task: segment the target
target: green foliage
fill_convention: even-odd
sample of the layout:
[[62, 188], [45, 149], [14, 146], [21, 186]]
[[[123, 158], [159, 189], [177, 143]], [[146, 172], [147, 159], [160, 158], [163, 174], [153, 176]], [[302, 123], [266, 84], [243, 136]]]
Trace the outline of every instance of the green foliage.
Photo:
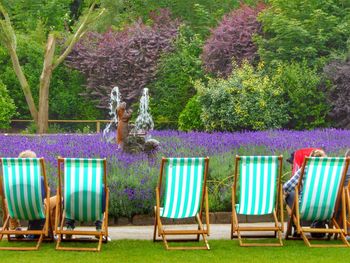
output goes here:
[[183, 111], [181, 113], [180, 112], [178, 124], [179, 122], [179, 129], [183, 131], [191, 131], [195, 130], [199, 131], [204, 129], [204, 126], [202, 121], [200, 117], [202, 113], [202, 109], [198, 99], [198, 95], [196, 95], [190, 99], [187, 104]]
[[188, 101], [195, 93], [193, 86], [193, 80], [195, 80], [203, 78], [203, 73], [201, 65], [201, 61], [199, 57], [201, 52], [202, 41], [198, 34], [194, 34], [187, 26], [182, 26], [178, 37], [175, 43], [175, 51], [165, 55], [161, 58], [156, 75], [156, 81], [150, 85], [151, 109], [156, 124], [164, 122], [163, 126], [159, 126], [156, 128], [177, 128], [178, 117], [186, 105]]
[[[78, 72], [68, 68], [64, 65], [60, 65], [53, 73], [50, 88], [49, 115], [51, 119], [93, 119], [101, 116], [100, 111], [94, 107], [92, 102], [79, 95], [84, 92], [84, 77]], [[27, 79], [32, 91], [33, 96], [36, 103], [38, 102], [39, 90], [39, 83], [43, 60], [44, 49], [44, 45], [35, 39], [32, 39], [30, 35], [17, 34], [17, 53]], [[6, 48], [0, 45], [0, 78], [8, 88], [11, 97], [15, 102], [18, 109], [18, 113], [17, 117], [23, 119], [31, 119], [29, 111], [21, 86], [13, 69], [11, 60]]]
[[68, 25], [70, 18], [70, 5], [72, 2], [72, 0], [49, 0], [51, 1], [43, 0], [13, 0], [9, 1], [6, 1], [5, 6], [9, 13], [12, 22], [15, 29], [17, 30], [26, 32], [35, 30], [38, 24], [39, 23], [43, 24], [47, 32], [54, 30], [61, 31], [65, 29]]
[[256, 70], [245, 60], [240, 68], [235, 65], [232, 74], [226, 79], [209, 79], [208, 85], [198, 81], [195, 85], [199, 95], [199, 100], [202, 107], [202, 118], [206, 130], [211, 131], [234, 131], [246, 129], [255, 130], [260, 130], [276, 128], [281, 128], [288, 120], [286, 105], [282, 100], [283, 90], [281, 87], [275, 86], [271, 78], [265, 75], [261, 64]]
[[288, 106], [288, 113], [290, 117], [289, 123], [286, 127], [293, 129], [310, 129], [326, 126], [326, 116], [329, 111], [329, 106], [327, 105], [326, 98], [324, 91], [320, 89], [321, 78], [317, 73], [317, 69], [308, 67], [305, 61], [299, 63], [280, 63], [274, 73], [273, 79], [276, 86], [283, 88], [285, 95], [285, 99]]
[[34, 122], [30, 122], [25, 129], [21, 131], [21, 134], [34, 134], [36, 133], [38, 129], [36, 124]]
[[80, 133], [87, 134], [95, 132], [96, 131], [93, 131], [91, 127], [89, 126], [91, 125], [87, 125], [83, 127], [82, 130], [78, 129], [77, 128], [76, 133]]
[[291, 1], [279, 0], [270, 0], [271, 8], [260, 14], [260, 20], [263, 25], [264, 35], [256, 37], [256, 41], [259, 47], [259, 54], [262, 60], [268, 64], [274, 64], [278, 61], [292, 61], [290, 60], [301, 61], [306, 59], [309, 65], [313, 65], [321, 66], [328, 57], [334, 52], [344, 51], [346, 48], [346, 43], [349, 38], [350, 32], [350, 1], [326, 0], [314, 0], [310, 1], [298, 0]]
[[10, 121], [15, 112], [16, 107], [13, 100], [9, 95], [8, 91], [5, 85], [0, 81], [0, 129], [8, 128], [9, 126]]
[[[111, 26], [120, 29], [134, 21], [140, 18], [144, 21], [150, 22], [150, 12], [163, 8], [169, 9], [173, 15], [190, 26], [195, 32], [201, 35], [205, 35], [209, 33], [209, 28], [215, 25], [222, 15], [237, 7], [240, 1], [236, 0], [179, 0], [175, 1], [163, 0], [150, 0], [146, 1], [142, 0], [117, 0], [101, 0], [101, 6], [107, 10], [103, 18], [97, 22], [96, 27], [99, 31], [104, 31]], [[256, 1], [247, 1], [251, 3]]]

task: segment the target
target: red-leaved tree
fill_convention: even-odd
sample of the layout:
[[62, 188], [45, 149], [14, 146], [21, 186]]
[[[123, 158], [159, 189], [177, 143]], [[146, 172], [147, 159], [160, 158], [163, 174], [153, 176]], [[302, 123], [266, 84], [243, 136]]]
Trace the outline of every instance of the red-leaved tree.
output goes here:
[[331, 110], [329, 116], [334, 123], [336, 127], [339, 127], [349, 129], [350, 127], [350, 107], [349, 103], [350, 89], [350, 57], [343, 61], [334, 61], [330, 63], [324, 67], [324, 72], [326, 76], [331, 82], [331, 88], [328, 94], [328, 100], [331, 106]]
[[170, 12], [166, 9], [161, 9], [151, 15], [153, 22], [151, 26], [147, 25], [139, 21], [128, 27], [122, 31], [116, 31], [110, 30], [103, 34], [91, 32], [75, 46], [74, 50], [69, 57], [68, 64], [82, 72], [87, 77], [87, 90], [86, 95], [91, 96], [98, 101], [98, 107], [104, 108], [108, 108], [109, 95], [111, 90], [114, 86], [118, 86], [124, 100], [128, 102], [135, 101], [141, 94], [141, 90], [145, 87], [153, 80], [156, 70], [158, 60], [162, 53], [171, 51], [173, 40], [178, 33], [179, 21], [171, 18]]
[[257, 57], [257, 48], [253, 41], [252, 36], [257, 33], [260, 33], [262, 29], [260, 22], [257, 21], [258, 14], [265, 8], [265, 4], [259, 4], [255, 7], [251, 7], [242, 3], [239, 9], [233, 11], [225, 16], [217, 27], [211, 31], [211, 35], [204, 45], [202, 57], [206, 71], [213, 73], [217, 75], [226, 77], [232, 72], [232, 60], [235, 60], [239, 64], [245, 59], [251, 62]]

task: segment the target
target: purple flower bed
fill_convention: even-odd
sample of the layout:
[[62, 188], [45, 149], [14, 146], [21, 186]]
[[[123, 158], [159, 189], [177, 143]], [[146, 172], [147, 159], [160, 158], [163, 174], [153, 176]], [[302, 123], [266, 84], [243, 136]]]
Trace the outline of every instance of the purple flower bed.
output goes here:
[[[35, 151], [39, 157], [45, 157], [50, 186], [54, 189], [56, 184], [57, 157], [95, 157], [108, 158], [108, 182], [111, 192], [110, 213], [115, 216], [131, 216], [142, 213], [150, 213], [155, 202], [154, 189], [157, 181], [161, 156], [211, 156], [209, 182], [213, 184], [232, 175], [233, 171], [233, 154], [284, 154], [286, 159], [289, 153], [299, 148], [308, 147], [321, 147], [330, 155], [342, 155], [345, 149], [350, 147], [350, 131], [345, 130], [325, 129], [326, 130], [302, 131], [275, 131], [224, 133], [220, 132], [210, 133], [199, 132], [157, 131], [152, 132], [152, 136], [161, 142], [161, 147], [156, 160], [149, 160], [145, 154], [132, 155], [121, 152], [116, 146], [102, 141], [101, 134], [86, 135], [70, 134], [61, 134], [40, 136], [26, 135], [0, 135], [0, 156], [15, 157], [23, 150], [28, 149]], [[215, 192], [211, 201], [211, 210], [225, 210], [229, 205], [229, 190], [224, 187], [217, 190], [225, 193], [220, 195], [221, 200], [215, 200]], [[230, 185], [232, 181], [228, 181], [226, 185]], [[285, 166], [285, 171], [290, 169]]]
[[[270, 152], [279, 153], [305, 147], [319, 147], [323, 148], [328, 152], [336, 152], [350, 146], [350, 131], [346, 130], [328, 129], [323, 130], [305, 131], [283, 131], [243, 132], [232, 133], [218, 132], [212, 133], [198, 132], [158, 131], [153, 131], [152, 136], [161, 142], [161, 153], [165, 156], [179, 156], [185, 153], [196, 155], [215, 155], [231, 151], [239, 147], [260, 146], [266, 147]], [[116, 148], [116, 145], [107, 143], [102, 140], [101, 134], [86, 135], [74, 134], [57, 134], [53, 135], [38, 136], [18, 135], [0, 135], [0, 154], [3, 156], [16, 157], [21, 150], [30, 149], [36, 152], [39, 156], [43, 156], [51, 165], [55, 166], [57, 156], [70, 157], [95, 157], [108, 158], [117, 161], [127, 167], [131, 164], [146, 160], [146, 156], [142, 154], [136, 155], [125, 154]]]

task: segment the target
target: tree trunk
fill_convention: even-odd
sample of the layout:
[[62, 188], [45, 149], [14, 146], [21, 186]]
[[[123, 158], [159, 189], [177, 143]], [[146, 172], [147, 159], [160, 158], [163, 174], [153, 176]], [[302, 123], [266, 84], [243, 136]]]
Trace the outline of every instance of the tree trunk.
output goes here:
[[39, 103], [38, 124], [38, 133], [42, 134], [47, 132], [48, 128], [49, 98], [49, 88], [53, 70], [53, 62], [55, 47], [55, 38], [53, 34], [49, 34], [44, 60], [44, 63], [42, 73], [40, 77]]
[[25, 96], [26, 101], [32, 117], [35, 123], [38, 125], [38, 111], [37, 111], [29, 85], [20, 65], [16, 51], [12, 48], [9, 48], [9, 51], [11, 58], [14, 70], [19, 81]]

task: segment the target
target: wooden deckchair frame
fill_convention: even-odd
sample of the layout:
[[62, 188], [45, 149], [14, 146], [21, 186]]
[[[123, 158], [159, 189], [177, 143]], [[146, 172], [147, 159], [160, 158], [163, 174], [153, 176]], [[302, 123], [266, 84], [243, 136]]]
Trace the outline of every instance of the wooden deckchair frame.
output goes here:
[[[61, 167], [64, 163], [64, 158], [59, 157], [58, 160], [58, 176], [57, 199], [56, 207], [55, 228], [54, 232], [57, 236], [56, 250], [73, 251], [87, 251], [98, 252], [101, 250], [102, 242], [106, 243], [108, 240], [108, 210], [109, 194], [109, 190], [107, 186], [107, 170], [106, 159], [103, 160], [103, 177], [105, 196], [105, 212], [103, 213], [102, 226], [101, 231], [87, 230], [64, 230], [65, 214], [66, 214], [65, 209], [62, 204], [63, 199], [62, 192], [63, 185], [62, 180], [62, 173]], [[79, 247], [75, 247], [61, 246], [61, 242], [66, 242], [97, 242], [97, 247], [93, 248]], [[70, 239], [66, 239], [63, 235], [71, 235], [94, 236], [98, 236], [98, 240], [79, 238]]]
[[[232, 205], [231, 228], [231, 239], [238, 238], [240, 246], [247, 246], [245, 247], [254, 246], [283, 246], [282, 235], [284, 228], [283, 200], [282, 191], [281, 177], [282, 171], [282, 164], [283, 156], [278, 156], [278, 164], [279, 164], [277, 180], [277, 196], [275, 206], [272, 213], [274, 220], [274, 226], [268, 227], [240, 226], [236, 209], [237, 182], [239, 164], [241, 157], [236, 154], [235, 162], [235, 166], [234, 183], [232, 187]], [[244, 243], [242, 238], [272, 238], [278, 238], [278, 243]], [[269, 232], [273, 231], [275, 235], [242, 235], [241, 231]]]
[[347, 230], [350, 225], [350, 182], [348, 182], [348, 185], [343, 188], [344, 193], [345, 191], [346, 207], [346, 211], [345, 215], [346, 221], [345, 227], [346, 235], [348, 235], [349, 237], [350, 233]]
[[[295, 189], [295, 196], [294, 201], [291, 212], [290, 218], [288, 222], [287, 230], [285, 236], [286, 239], [303, 239], [305, 243], [308, 247], [350, 247], [349, 243], [345, 237], [347, 232], [346, 227], [341, 228], [338, 223], [335, 217], [339, 207], [340, 201], [342, 201], [341, 212], [341, 219], [343, 222], [343, 226], [346, 226], [346, 197], [345, 199], [346, 192], [343, 186], [350, 161], [349, 157], [346, 158], [345, 165], [344, 169], [343, 169], [336, 200], [332, 217], [329, 223], [329, 228], [317, 228], [305, 227], [301, 226], [300, 220], [299, 203], [299, 193], [302, 186], [302, 182], [307, 161], [311, 158], [306, 156], [303, 163], [300, 177], [297, 185]], [[343, 241], [343, 244], [311, 244], [310, 240], [329, 240], [334, 233], [335, 239], [339, 235], [341, 240]], [[328, 234], [327, 239], [321, 238], [309, 238], [305, 233], [323, 233]], [[291, 238], [292, 230], [292, 222], [296, 227], [297, 233], [301, 235], [301, 238]]]
[[[198, 225], [198, 230], [190, 230], [164, 229], [164, 225], [161, 218], [160, 213], [160, 200], [164, 167], [164, 166], [168, 159], [163, 157], [162, 159], [158, 184], [156, 188], [156, 197], [155, 218], [153, 240], [154, 242], [158, 241], [157, 236], [162, 238], [164, 245], [167, 250], [209, 250], [210, 248], [207, 239], [207, 235], [208, 237], [210, 232], [209, 213], [208, 190], [206, 186], [208, 170], [209, 160], [209, 156], [204, 159], [205, 163], [204, 170], [203, 186], [200, 205], [200, 209], [195, 218]], [[179, 246], [173, 247], [169, 246], [169, 242], [177, 242], [198, 241], [200, 240], [200, 236], [202, 236], [204, 242], [204, 246]], [[196, 235], [196, 238], [192, 239], [167, 239], [168, 235], [172, 236], [177, 235]], [[203, 226], [202, 219], [203, 211], [203, 207], [205, 207], [205, 223], [206, 227]]]
[[[36, 241], [36, 245], [29, 247], [0, 247], [0, 250], [12, 250], [27, 251], [38, 250], [43, 240], [53, 241], [53, 237], [49, 211], [50, 211], [50, 203], [51, 202], [47, 201], [44, 207], [45, 213], [45, 222], [42, 230], [9, 230], [9, 224], [10, 218], [7, 207], [3, 186], [2, 158], [0, 158], [0, 171], [1, 169], [0, 178], [0, 195], [2, 200], [3, 216], [3, 225], [0, 230], [0, 242], [5, 234], [7, 237], [7, 241]], [[46, 200], [50, 200], [50, 188], [48, 187], [44, 159], [39, 157], [41, 169], [41, 175], [44, 179], [44, 185], [46, 193]], [[32, 240], [29, 240], [25, 238], [14, 238], [9, 235], [39, 235], [39, 237]]]

